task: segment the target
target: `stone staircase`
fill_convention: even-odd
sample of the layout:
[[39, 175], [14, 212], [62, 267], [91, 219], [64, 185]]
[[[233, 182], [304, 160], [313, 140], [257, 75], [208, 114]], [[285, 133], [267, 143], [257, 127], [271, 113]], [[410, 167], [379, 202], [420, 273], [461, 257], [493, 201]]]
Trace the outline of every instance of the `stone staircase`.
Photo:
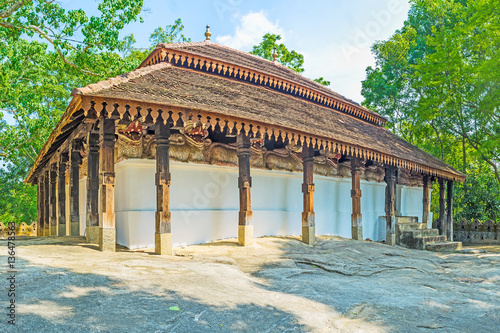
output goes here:
[[418, 217], [402, 216], [397, 216], [396, 221], [395, 229], [396, 235], [396, 244], [407, 248], [443, 252], [453, 252], [462, 249], [462, 242], [450, 242], [446, 240], [446, 236], [440, 235], [438, 229], [429, 229], [426, 224], [418, 222]]

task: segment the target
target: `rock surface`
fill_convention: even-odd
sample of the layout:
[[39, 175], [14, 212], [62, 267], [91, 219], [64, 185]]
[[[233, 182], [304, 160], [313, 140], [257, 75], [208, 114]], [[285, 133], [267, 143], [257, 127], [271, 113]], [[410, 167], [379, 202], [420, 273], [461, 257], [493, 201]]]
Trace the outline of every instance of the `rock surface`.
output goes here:
[[[156, 255], [149, 251], [137, 252], [121, 248], [115, 253], [98, 252], [97, 246], [85, 243], [83, 238], [17, 238], [16, 265], [16, 326], [8, 325], [4, 314], [0, 323], [0, 332], [319, 332], [498, 332], [500, 324], [500, 247], [485, 248], [487, 253], [459, 253], [443, 254], [388, 246], [383, 244], [332, 237], [319, 237], [316, 246], [305, 245], [293, 237], [268, 237], [256, 239], [253, 247], [236, 246], [236, 240], [226, 240], [208, 244], [174, 249], [174, 257]], [[2, 269], [2, 307], [6, 307], [7, 273]], [[7, 241], [1, 240], [3, 261], [6, 267]]]

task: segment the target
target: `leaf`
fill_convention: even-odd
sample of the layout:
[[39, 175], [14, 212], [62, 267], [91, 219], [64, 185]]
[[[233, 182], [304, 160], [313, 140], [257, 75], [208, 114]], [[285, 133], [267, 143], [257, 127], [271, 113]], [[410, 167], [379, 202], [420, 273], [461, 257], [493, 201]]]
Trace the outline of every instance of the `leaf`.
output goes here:
[[173, 311], [180, 311], [180, 308], [177, 306], [172, 306], [168, 308], [170, 309], [168, 310]]

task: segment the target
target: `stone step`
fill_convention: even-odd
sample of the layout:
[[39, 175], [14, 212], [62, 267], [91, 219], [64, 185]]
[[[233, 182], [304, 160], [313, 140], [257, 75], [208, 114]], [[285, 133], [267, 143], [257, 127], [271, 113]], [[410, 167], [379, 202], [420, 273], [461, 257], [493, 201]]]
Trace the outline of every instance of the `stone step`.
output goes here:
[[418, 217], [410, 216], [396, 216], [396, 223], [418, 223]]
[[400, 245], [404, 247], [409, 248], [423, 250], [425, 249], [427, 244], [445, 242], [446, 240], [446, 236], [436, 235], [438, 236], [420, 236], [414, 237], [410, 232], [404, 232], [400, 238]]
[[439, 230], [437, 229], [418, 229], [414, 230], [405, 230], [401, 231], [404, 233], [408, 233], [413, 237], [435, 236], [439, 236]]
[[423, 223], [398, 223], [400, 224], [396, 224], [396, 228], [401, 232], [405, 230], [406, 230], [427, 229], [427, 225]]
[[438, 242], [436, 243], [426, 244], [425, 249], [429, 251], [442, 252], [454, 252], [462, 249], [462, 242]]

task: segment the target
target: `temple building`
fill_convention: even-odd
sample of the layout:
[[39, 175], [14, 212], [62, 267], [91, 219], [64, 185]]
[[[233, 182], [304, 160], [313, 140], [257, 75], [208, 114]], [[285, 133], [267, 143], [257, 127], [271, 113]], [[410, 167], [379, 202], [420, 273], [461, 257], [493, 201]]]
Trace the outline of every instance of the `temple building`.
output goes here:
[[438, 235], [420, 233], [419, 246], [425, 248], [426, 242], [452, 240], [452, 200], [453, 182], [465, 180], [465, 175], [385, 129], [386, 118], [277, 63], [212, 42], [207, 28], [207, 41], [193, 43], [159, 44], [135, 71], [73, 90], [71, 102], [39, 154], [26, 180], [38, 188], [37, 236], [85, 236], [89, 243], [99, 244], [101, 250], [115, 250], [117, 243], [131, 249], [154, 247], [158, 254], [171, 254], [173, 247], [235, 237], [240, 245], [251, 245], [254, 237], [269, 235], [301, 235], [304, 243], [313, 244], [317, 235], [336, 235], [360, 240], [368, 239], [394, 245], [403, 241], [403, 223], [414, 229], [431, 228], [430, 199], [432, 181], [439, 182], [440, 213], [437, 222]]

